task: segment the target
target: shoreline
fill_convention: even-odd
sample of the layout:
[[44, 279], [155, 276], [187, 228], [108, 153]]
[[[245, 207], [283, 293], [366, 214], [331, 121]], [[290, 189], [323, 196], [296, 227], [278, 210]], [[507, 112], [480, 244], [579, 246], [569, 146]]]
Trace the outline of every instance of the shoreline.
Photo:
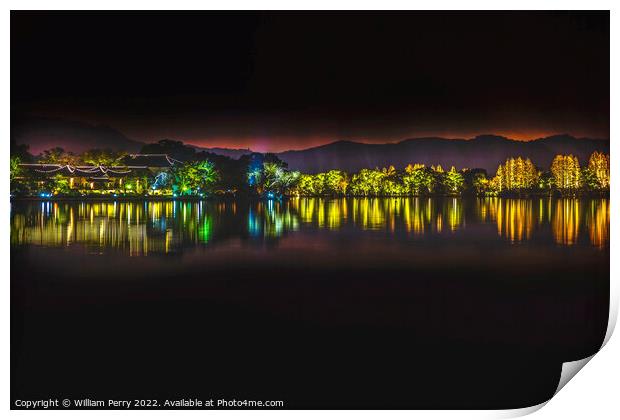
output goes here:
[[38, 197], [11, 197], [9, 202], [47, 202], [51, 201], [66, 202], [95, 201], [108, 201], [112, 202], [119, 201], [188, 201], [192, 202], [197, 201], [283, 201], [298, 198], [337, 199], [397, 199], [418, 198], [441, 199], [466, 199], [475, 198], [477, 199], [488, 198], [521, 199], [550, 198], [565, 198], [584, 199], [611, 198], [609, 193], [563, 195], [558, 193], [553, 193], [535, 194], [478, 195], [473, 194], [453, 195], [446, 195], [442, 194], [432, 195], [393, 195], [371, 196], [349, 195], [344, 196], [318, 195], [285, 196], [280, 198], [268, 198], [253, 196], [208, 196], [204, 197], [198, 196], [183, 196], [179, 197], [167, 196], [120, 196], [116, 197], [110, 196], [82, 196], [78, 197], [66, 196]]

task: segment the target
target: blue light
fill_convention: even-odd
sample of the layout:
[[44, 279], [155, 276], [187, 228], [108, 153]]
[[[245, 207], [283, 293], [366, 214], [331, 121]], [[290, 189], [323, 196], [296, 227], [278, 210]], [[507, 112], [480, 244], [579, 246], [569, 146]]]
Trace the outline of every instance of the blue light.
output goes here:
[[268, 191], [267, 196], [269, 199], [273, 199], [274, 198], [274, 194], [273, 192], [269, 192]]

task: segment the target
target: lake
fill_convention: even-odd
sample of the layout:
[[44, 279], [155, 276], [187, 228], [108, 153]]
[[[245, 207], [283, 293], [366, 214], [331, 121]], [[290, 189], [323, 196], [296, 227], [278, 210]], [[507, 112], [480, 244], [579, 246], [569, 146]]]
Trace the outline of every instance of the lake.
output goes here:
[[540, 403], [553, 396], [563, 362], [590, 356], [600, 347], [606, 330], [609, 300], [609, 199], [400, 198], [295, 199], [280, 201], [14, 201], [11, 208], [11, 399], [62, 398], [232, 399], [283, 400], [286, 408], [514, 408]]

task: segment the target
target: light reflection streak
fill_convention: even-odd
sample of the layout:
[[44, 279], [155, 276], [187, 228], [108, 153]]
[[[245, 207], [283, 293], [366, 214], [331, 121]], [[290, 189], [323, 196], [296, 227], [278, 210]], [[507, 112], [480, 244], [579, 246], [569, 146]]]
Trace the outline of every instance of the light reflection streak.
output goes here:
[[31, 244], [52, 247], [81, 246], [100, 253], [108, 249], [117, 249], [133, 256], [177, 252], [185, 248], [208, 244], [226, 237], [262, 239], [276, 239], [303, 229], [337, 232], [342, 230], [383, 231], [390, 235], [405, 234], [413, 238], [437, 235], [455, 234], [472, 226], [481, 226], [511, 244], [527, 243], [535, 238], [545, 238], [561, 246], [587, 245], [602, 249], [609, 245], [609, 200], [554, 199], [550, 198], [516, 199], [484, 198], [467, 202], [459, 198], [437, 199], [417, 198], [377, 198], [301, 198], [288, 201], [274, 200], [242, 204], [235, 202], [189, 202], [171, 201], [83, 203], [62, 202], [30, 204], [22, 208], [13, 206], [11, 222], [11, 245]]

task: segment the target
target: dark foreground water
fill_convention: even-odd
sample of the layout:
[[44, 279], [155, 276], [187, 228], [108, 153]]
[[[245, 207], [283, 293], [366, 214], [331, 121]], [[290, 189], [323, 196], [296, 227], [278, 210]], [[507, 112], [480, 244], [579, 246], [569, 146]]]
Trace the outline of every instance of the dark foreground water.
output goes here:
[[601, 346], [607, 324], [609, 296], [609, 201], [604, 199], [301, 199], [284, 202], [13, 202], [11, 228], [11, 400], [46, 398], [134, 399], [218, 399], [283, 400], [286, 408], [512, 408], [538, 404], [554, 395], [563, 362], [590, 356]]

